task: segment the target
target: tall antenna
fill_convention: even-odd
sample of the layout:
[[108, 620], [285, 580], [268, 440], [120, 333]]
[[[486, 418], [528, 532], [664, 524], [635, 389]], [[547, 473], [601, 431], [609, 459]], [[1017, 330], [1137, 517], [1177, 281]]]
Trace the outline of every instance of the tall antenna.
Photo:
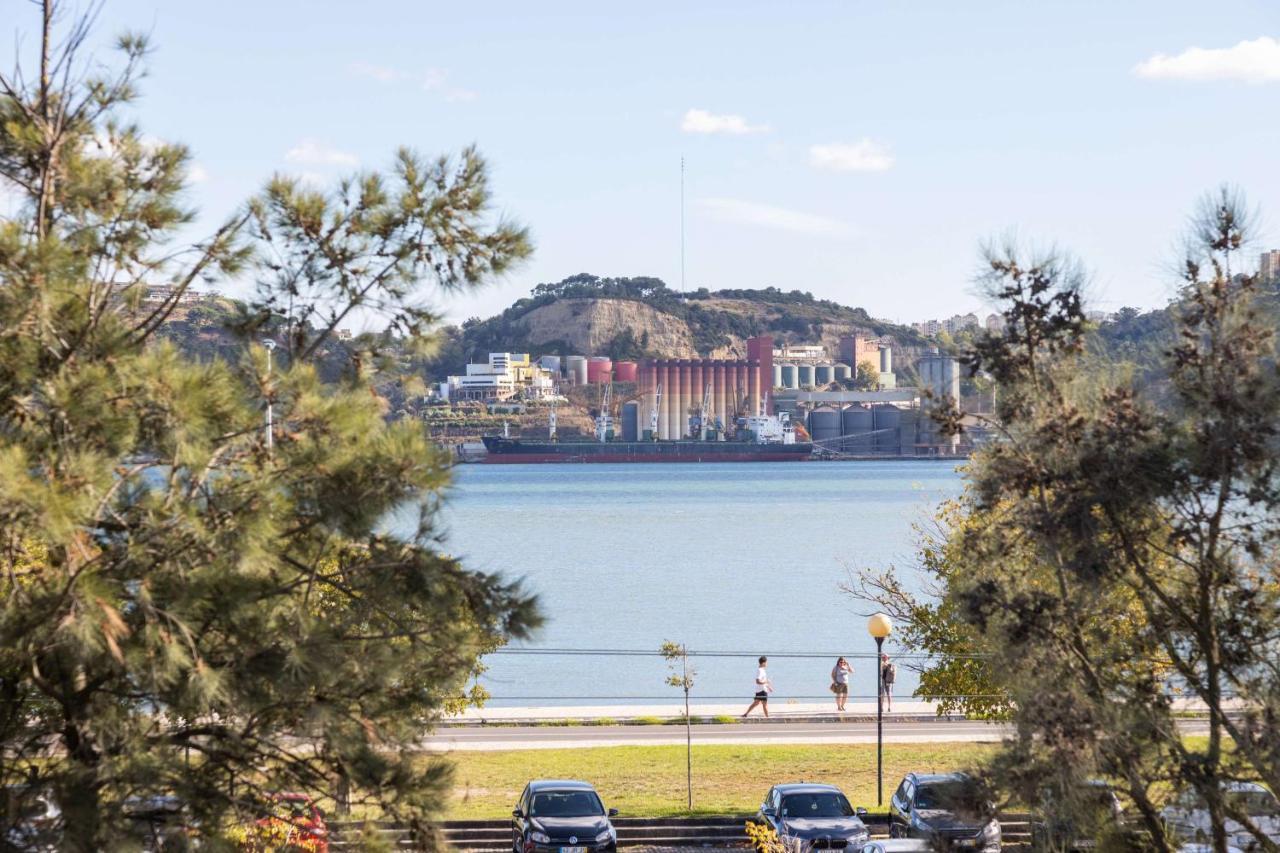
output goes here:
[[685, 243], [685, 160], [682, 155], [680, 163], [680, 226], [681, 270], [680, 289], [683, 293], [686, 289], [685, 270], [686, 265], [685, 258], [686, 254]]

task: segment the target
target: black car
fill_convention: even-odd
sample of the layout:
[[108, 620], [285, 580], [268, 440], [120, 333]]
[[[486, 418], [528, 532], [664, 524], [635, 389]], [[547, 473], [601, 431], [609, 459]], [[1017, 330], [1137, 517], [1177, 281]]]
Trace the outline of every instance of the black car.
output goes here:
[[1001, 845], [1001, 828], [986, 794], [975, 780], [963, 773], [941, 774], [925, 774], [909, 773], [890, 799], [890, 836], [896, 838], [921, 838], [958, 850], [974, 850], [983, 853], [998, 853]]
[[817, 849], [846, 849], [855, 850], [868, 839], [869, 833], [861, 817], [866, 815], [866, 809], [854, 809], [838, 787], [823, 784], [794, 783], [772, 786], [759, 810], [756, 820], [773, 828], [779, 840], [787, 849], [804, 853]]
[[1033, 814], [1031, 822], [1032, 845], [1035, 850], [1079, 851], [1097, 848], [1102, 838], [1131, 841], [1118, 845], [1126, 849], [1142, 849], [1140, 827], [1124, 819], [1122, 805], [1113, 788], [1104, 781], [1091, 780], [1064, 790], [1042, 792], [1040, 808]]
[[590, 851], [616, 852], [616, 832], [609, 819], [618, 813], [616, 809], [605, 809], [593, 786], [586, 782], [567, 780], [542, 780], [530, 782], [523, 791], [512, 814], [513, 853], [586, 853]]

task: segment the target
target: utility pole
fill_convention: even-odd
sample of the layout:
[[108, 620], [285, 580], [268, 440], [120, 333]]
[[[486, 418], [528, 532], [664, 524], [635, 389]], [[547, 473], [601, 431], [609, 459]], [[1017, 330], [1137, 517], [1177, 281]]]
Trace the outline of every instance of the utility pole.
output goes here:
[[686, 249], [685, 226], [685, 160], [682, 155], [681, 159], [680, 186], [680, 248], [681, 254], [680, 258], [681, 268], [680, 289], [682, 293], [686, 291]]
[[[267, 396], [266, 415], [266, 447], [269, 453], [273, 448], [273, 412], [272, 395], [269, 389]], [[267, 375], [269, 383], [272, 372], [272, 354], [277, 344], [274, 339], [268, 338], [262, 343], [267, 352]]]

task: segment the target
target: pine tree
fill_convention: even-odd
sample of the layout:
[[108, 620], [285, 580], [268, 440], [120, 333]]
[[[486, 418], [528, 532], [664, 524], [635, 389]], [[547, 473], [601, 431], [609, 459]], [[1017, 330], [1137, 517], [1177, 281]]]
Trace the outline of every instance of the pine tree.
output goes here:
[[[0, 181], [19, 201], [0, 223], [0, 719], [0, 779], [50, 793], [63, 811], [63, 847], [77, 851], [129, 849], [122, 805], [131, 797], [168, 793], [186, 802], [201, 833], [211, 837], [255, 816], [273, 791], [293, 790], [331, 796], [340, 783], [354, 801], [422, 827], [441, 809], [449, 780], [448, 765], [420, 758], [415, 746], [444, 709], [463, 703], [480, 654], [537, 624], [535, 602], [514, 583], [469, 569], [438, 549], [435, 513], [449, 478], [448, 461], [412, 422], [387, 422], [359, 361], [342, 384], [322, 384], [309, 360], [353, 309], [375, 309], [405, 340], [423, 340], [435, 318], [420, 306], [424, 290], [472, 288], [527, 256], [524, 230], [490, 219], [485, 163], [474, 151], [428, 164], [402, 150], [390, 175], [358, 175], [329, 194], [280, 178], [199, 244], [174, 245], [195, 214], [181, 203], [191, 161], [186, 147], [152, 140], [119, 116], [135, 99], [149, 47], [142, 36], [120, 37], [121, 66], [99, 73], [81, 55], [91, 26], [44, 0], [38, 69], [0, 77]], [[232, 275], [255, 276], [260, 286], [242, 328], [280, 335], [287, 355], [268, 370], [268, 352], [248, 338], [240, 360], [194, 363], [157, 336], [191, 284]], [[417, 520], [408, 535], [392, 535], [383, 527], [392, 514]], [[143, 297], [155, 284], [172, 288], [159, 302]], [[268, 401], [277, 427], [269, 436], [262, 425]]]

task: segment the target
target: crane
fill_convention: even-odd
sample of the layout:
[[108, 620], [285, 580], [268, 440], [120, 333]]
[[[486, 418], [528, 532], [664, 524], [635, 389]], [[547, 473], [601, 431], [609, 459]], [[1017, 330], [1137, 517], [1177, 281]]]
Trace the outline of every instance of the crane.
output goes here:
[[612, 419], [610, 413], [610, 408], [612, 401], [612, 382], [606, 382], [603, 387], [602, 402], [599, 414], [595, 422], [597, 440], [602, 443], [607, 442], [612, 432]]
[[662, 393], [662, 387], [660, 382], [656, 387], [653, 405], [650, 411], [649, 417], [651, 440], [658, 440], [659, 436], [659, 411], [661, 407]]
[[713, 424], [711, 416], [711, 400], [712, 386], [709, 382], [705, 387], [701, 408], [700, 423], [701, 439], [707, 441], [713, 439]]

